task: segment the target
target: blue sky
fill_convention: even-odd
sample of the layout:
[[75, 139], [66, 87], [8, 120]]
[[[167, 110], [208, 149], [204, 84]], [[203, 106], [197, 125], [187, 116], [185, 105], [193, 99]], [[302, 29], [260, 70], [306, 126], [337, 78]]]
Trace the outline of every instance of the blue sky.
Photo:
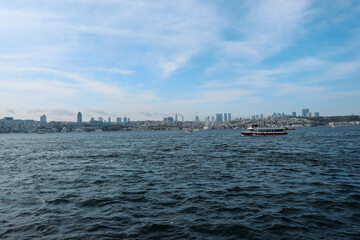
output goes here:
[[81, 111], [86, 122], [92, 117], [129, 117], [133, 120], [156, 120], [174, 114], [183, 115], [186, 120], [193, 120], [196, 114], [203, 118], [219, 112], [231, 112], [233, 117], [243, 117], [262, 113], [266, 115], [274, 112], [299, 113], [302, 108], [309, 108], [311, 112], [317, 111], [324, 115], [337, 115], [360, 114], [360, 1], [342, 0], [292, 0], [210, 1], [184, 0], [180, 1], [156, 0], [146, 1], [88, 0], [36, 1], [0, 0], [0, 116], [11, 116], [22, 119], [39, 119], [39, 115], [46, 114], [49, 120], [64, 120], [75, 121], [77, 112]]

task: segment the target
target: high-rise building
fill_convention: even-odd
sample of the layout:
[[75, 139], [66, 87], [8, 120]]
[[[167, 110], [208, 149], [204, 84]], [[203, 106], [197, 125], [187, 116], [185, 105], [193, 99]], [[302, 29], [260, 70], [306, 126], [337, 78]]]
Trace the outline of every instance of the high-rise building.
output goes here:
[[296, 117], [296, 112], [292, 112], [292, 117]]
[[231, 113], [228, 113], [228, 121], [231, 121]]
[[108, 123], [111, 123], [111, 117], [108, 117]]
[[214, 123], [215, 121], [215, 119], [213, 115], [211, 118], [211, 122]]
[[200, 121], [199, 118], [200, 117], [196, 115], [195, 117], [195, 121], [198, 122]]
[[175, 114], [175, 122], [178, 122], [178, 116], [179, 115]]
[[319, 112], [315, 112], [314, 115], [314, 117], [320, 117], [320, 113]]
[[208, 115], [205, 119], [205, 124], [208, 125], [210, 124], [210, 117]]
[[77, 117], [77, 125], [80, 127], [82, 124], [82, 113], [80, 112], [78, 112]]
[[123, 119], [123, 122], [127, 122], [128, 120], [127, 116], [126, 118], [125, 116]]
[[302, 117], [308, 117], [312, 114], [309, 114], [309, 109], [302, 109]]
[[182, 122], [184, 122], [184, 116], [182, 116]]
[[263, 119], [264, 117], [262, 112], [260, 115], [260, 119]]
[[45, 123], [46, 123], [46, 118], [45, 113], [44, 115], [40, 117], [40, 122]]
[[117, 123], [121, 123], [122, 119], [123, 118], [119, 117], [117, 119]]
[[223, 114], [221, 113], [217, 113], [216, 116], [216, 122], [223, 122]]
[[224, 113], [224, 120], [226, 123], [228, 119], [227, 114], [228, 113]]
[[102, 117], [98, 117], [98, 121], [101, 122], [103, 122], [104, 121]]

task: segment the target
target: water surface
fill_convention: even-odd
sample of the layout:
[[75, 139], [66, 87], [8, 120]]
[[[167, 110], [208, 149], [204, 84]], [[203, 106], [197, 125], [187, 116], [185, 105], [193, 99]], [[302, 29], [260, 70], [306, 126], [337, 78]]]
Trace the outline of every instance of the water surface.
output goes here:
[[59, 134], [0, 134], [0, 238], [7, 239], [225, 239], [360, 239], [360, 127], [324, 128], [301, 128], [284, 136], [242, 137], [239, 130], [212, 130], [195, 132], [188, 134], [179, 131], [137, 132], [69, 133]]

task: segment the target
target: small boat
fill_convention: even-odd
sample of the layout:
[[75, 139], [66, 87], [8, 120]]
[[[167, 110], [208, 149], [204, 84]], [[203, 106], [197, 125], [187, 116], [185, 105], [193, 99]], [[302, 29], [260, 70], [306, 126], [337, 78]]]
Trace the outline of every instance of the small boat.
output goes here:
[[288, 134], [286, 131], [286, 129], [281, 127], [260, 127], [256, 124], [252, 124], [247, 130], [242, 132], [242, 135], [247, 136], [258, 136], [277, 135], [284, 135]]
[[183, 132], [186, 133], [192, 133], [193, 131], [194, 130], [190, 128], [187, 128], [183, 129]]
[[285, 130], [296, 130], [296, 128], [292, 126], [287, 126], [286, 125]]

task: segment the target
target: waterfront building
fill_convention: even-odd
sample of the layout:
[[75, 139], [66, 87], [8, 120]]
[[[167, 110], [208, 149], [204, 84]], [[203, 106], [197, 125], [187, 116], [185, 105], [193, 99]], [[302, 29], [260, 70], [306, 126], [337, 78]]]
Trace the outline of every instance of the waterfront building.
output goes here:
[[45, 123], [46, 123], [46, 116], [44, 113], [44, 115], [40, 117], [40, 122]]
[[128, 120], [127, 116], [126, 118], [125, 116], [123, 119], [123, 122], [127, 122]]
[[82, 113], [80, 112], [78, 112], [77, 117], [77, 125], [80, 127], [82, 124]]
[[228, 121], [231, 121], [231, 113], [228, 113]]
[[227, 117], [227, 113], [224, 113], [224, 121], [227, 122], [228, 118]]
[[123, 118], [119, 117], [117, 119], [117, 123], [121, 123], [122, 119]]

